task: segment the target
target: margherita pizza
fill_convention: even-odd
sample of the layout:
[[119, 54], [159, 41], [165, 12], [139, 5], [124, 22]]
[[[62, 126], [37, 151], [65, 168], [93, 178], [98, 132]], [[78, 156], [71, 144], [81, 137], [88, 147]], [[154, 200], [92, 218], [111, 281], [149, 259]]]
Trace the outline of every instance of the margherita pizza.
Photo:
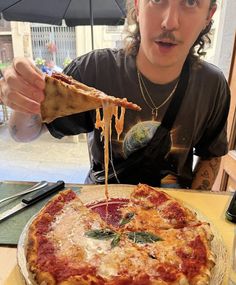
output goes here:
[[56, 195], [40, 212], [29, 227], [26, 249], [26, 256], [28, 268], [33, 284], [48, 285], [54, 284], [61, 285], [100, 285], [104, 284], [111, 285], [188, 285], [205, 285], [210, 283], [211, 271], [215, 263], [213, 254], [211, 250], [211, 241], [213, 237], [209, 224], [198, 220], [195, 214], [180, 202], [162, 191], [154, 189], [146, 185], [139, 184], [132, 192], [128, 203], [124, 204], [120, 207], [120, 222], [115, 226], [110, 224], [101, 218], [99, 214], [84, 205], [73, 190], [65, 190]]

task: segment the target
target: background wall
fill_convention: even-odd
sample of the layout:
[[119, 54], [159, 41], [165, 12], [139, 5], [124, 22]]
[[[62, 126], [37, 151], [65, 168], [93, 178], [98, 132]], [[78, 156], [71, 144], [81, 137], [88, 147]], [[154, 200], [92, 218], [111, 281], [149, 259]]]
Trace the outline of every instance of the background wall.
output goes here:
[[215, 45], [213, 63], [220, 67], [224, 73], [227, 79], [228, 78], [233, 49], [234, 39], [236, 31], [236, 15], [235, 17], [236, 9], [236, 0], [224, 0], [220, 1], [218, 0], [218, 4], [220, 12], [217, 20], [218, 24], [217, 32], [215, 36]]

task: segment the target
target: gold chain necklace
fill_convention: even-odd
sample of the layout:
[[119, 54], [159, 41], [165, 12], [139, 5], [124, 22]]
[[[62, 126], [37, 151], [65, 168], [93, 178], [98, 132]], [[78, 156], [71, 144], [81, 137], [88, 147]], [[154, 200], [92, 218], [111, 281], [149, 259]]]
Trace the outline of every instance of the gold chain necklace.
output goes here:
[[[155, 120], [157, 119], [158, 115], [158, 110], [167, 103], [174, 93], [177, 87], [178, 83], [178, 80], [175, 86], [168, 97], [158, 106], [156, 106], [150, 94], [149, 93], [141, 75], [138, 69], [137, 68], [137, 72], [139, 84], [140, 90], [143, 98], [148, 107], [151, 109], [152, 113], [152, 119]], [[148, 101], [145, 95], [145, 93], [146, 92], [147, 95], [151, 103], [151, 105]], [[143, 86], [145, 90], [145, 91], [144, 93]]]

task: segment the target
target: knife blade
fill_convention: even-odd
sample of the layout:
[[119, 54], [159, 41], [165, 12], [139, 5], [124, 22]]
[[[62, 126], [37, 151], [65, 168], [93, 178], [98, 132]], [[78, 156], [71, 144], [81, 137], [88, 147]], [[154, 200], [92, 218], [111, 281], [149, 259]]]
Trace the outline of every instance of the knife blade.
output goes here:
[[23, 195], [27, 194], [31, 192], [33, 192], [46, 186], [47, 184], [48, 186], [48, 182], [46, 181], [42, 181], [38, 183], [31, 187], [27, 189], [10, 196], [7, 197], [0, 200], [0, 205], [1, 203], [6, 201], [17, 197]]
[[30, 196], [23, 198], [22, 201], [15, 206], [8, 210], [0, 214], [0, 222], [5, 219], [11, 216], [21, 210], [34, 204], [53, 193], [64, 188], [65, 184], [64, 181], [58, 181], [52, 185], [48, 185], [44, 187], [35, 193], [30, 195]]

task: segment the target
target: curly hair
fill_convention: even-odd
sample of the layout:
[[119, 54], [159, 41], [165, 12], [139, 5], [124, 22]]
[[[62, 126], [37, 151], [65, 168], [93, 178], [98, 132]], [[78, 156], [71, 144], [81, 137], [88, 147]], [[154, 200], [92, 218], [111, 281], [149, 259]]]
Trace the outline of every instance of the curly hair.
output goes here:
[[[136, 13], [135, 8], [133, 2], [133, 0], [127, 0], [126, 2], [127, 16], [127, 22], [125, 27], [125, 31], [127, 35], [125, 39], [125, 49], [126, 53], [136, 55], [138, 51], [140, 43], [140, 36], [139, 25], [137, 21]], [[206, 53], [204, 49], [206, 45], [211, 43], [211, 40], [209, 36], [213, 24], [213, 20], [211, 20], [204, 30], [200, 33], [198, 37], [192, 46], [189, 52], [189, 56], [193, 58], [198, 58], [205, 55]], [[216, 0], [211, 0], [211, 4], [210, 9], [216, 2]]]

